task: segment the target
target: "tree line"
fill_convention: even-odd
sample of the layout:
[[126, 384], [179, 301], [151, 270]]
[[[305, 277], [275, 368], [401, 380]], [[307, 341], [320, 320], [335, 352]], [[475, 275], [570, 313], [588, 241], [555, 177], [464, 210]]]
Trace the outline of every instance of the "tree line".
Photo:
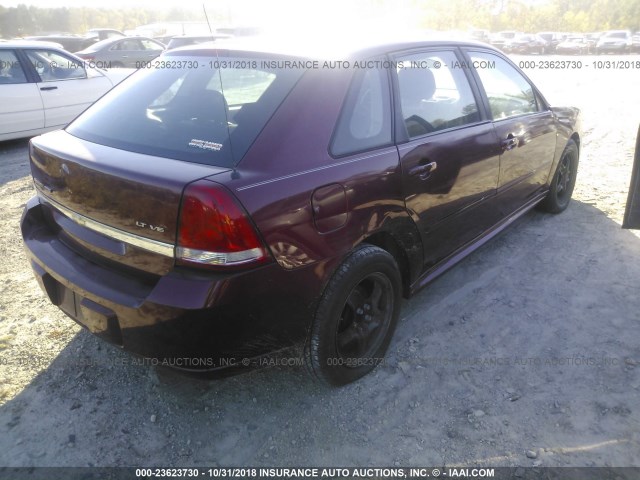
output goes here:
[[[587, 32], [620, 29], [640, 30], [640, 0], [540, 0], [536, 2], [519, 0], [407, 0], [402, 6], [411, 8], [421, 28], [436, 30], [466, 30], [470, 28], [483, 28], [491, 31], [514, 30], [527, 32], [548, 31], [566, 31]], [[204, 21], [202, 10], [181, 8], [159, 9], [138, 8], [114, 9], [86, 7], [41, 8], [22, 4], [8, 8], [0, 5], [0, 37], [5, 38], [63, 32], [81, 34], [92, 28], [115, 28], [123, 31], [151, 23], [169, 21]], [[207, 10], [211, 22], [229, 23], [228, 11], [219, 12], [212, 4]], [[388, 4], [389, 0], [369, 0], [369, 11], [375, 11], [376, 7]]]
[[467, 29], [471, 27], [487, 29], [493, 32], [504, 30], [513, 30], [527, 32], [551, 31], [584, 32], [593, 32], [619, 29], [640, 30], [640, 0], [541, 0], [537, 2], [512, 0], [449, 0], [445, 2], [433, 0], [413, 0], [416, 5], [422, 5], [422, 26], [436, 30]]
[[[41, 8], [22, 4], [15, 7], [8, 8], [0, 5], [0, 38], [8, 39], [22, 36], [62, 33], [82, 34], [93, 28], [112, 28], [122, 31], [134, 29], [138, 26], [157, 22], [174, 21], [205, 21], [202, 11], [191, 10], [179, 8], [165, 9], [130, 8], [122, 9], [114, 9], [83, 7], [75, 7]], [[210, 19], [213, 15], [208, 12]]]

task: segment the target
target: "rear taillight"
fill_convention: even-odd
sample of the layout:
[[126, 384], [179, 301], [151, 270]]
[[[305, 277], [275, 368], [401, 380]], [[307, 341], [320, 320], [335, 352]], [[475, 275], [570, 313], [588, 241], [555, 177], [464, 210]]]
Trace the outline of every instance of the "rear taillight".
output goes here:
[[268, 260], [268, 254], [255, 228], [242, 208], [230, 193], [224, 187], [205, 180], [191, 183], [184, 192], [180, 215], [176, 253], [176, 260], [178, 264], [203, 267], [228, 267], [262, 263]]

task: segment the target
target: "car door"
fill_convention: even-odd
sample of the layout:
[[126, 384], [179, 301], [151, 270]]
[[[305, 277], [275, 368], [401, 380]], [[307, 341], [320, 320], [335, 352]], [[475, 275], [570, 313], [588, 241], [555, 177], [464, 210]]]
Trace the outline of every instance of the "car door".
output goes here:
[[637, 136], [633, 168], [632, 170], [631, 179], [622, 227], [628, 229], [640, 229], [640, 127]]
[[557, 129], [554, 115], [528, 79], [506, 59], [492, 52], [470, 50], [468, 54], [474, 71], [485, 94], [486, 106], [490, 113], [501, 148], [498, 193], [501, 199], [498, 204], [504, 216], [513, 212], [546, 187], [546, 183], [552, 166], [556, 145], [556, 133]]
[[58, 51], [46, 49], [28, 49], [26, 54], [38, 75], [38, 81], [36, 85], [39, 91], [44, 109], [44, 127], [50, 129], [64, 127], [72, 120], [112, 87], [111, 81], [99, 71], [90, 67], [86, 67], [77, 60]]
[[114, 44], [109, 50], [107, 60], [114, 66], [118, 66], [120, 65], [129, 68], [140, 68], [140, 62], [148, 61], [144, 55], [143, 56], [144, 51], [143, 47], [139, 39], [131, 38], [126, 38]]
[[499, 151], [495, 131], [478, 100], [478, 93], [466, 69], [462, 68], [458, 51], [453, 48], [400, 54], [394, 57], [398, 118], [396, 123], [398, 127], [397, 138], [404, 139], [398, 146], [403, 178], [403, 190], [406, 206], [422, 234], [426, 268], [432, 266], [480, 234], [495, 222], [487, 201], [496, 195], [499, 170]]
[[0, 49], [0, 99], [0, 140], [25, 136], [35, 133], [44, 127], [44, 118], [43, 105], [37, 85], [27, 77], [27, 71], [19, 59], [16, 51], [8, 49]]

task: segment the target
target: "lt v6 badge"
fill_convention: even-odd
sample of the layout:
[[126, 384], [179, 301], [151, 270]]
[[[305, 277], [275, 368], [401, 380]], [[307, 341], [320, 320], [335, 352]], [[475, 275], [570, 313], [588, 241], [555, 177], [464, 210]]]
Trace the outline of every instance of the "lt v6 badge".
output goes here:
[[157, 226], [145, 223], [145, 222], [140, 221], [136, 221], [136, 226], [140, 227], [141, 228], [147, 228], [153, 231], [159, 232], [160, 233], [164, 233], [166, 227], [162, 226]]

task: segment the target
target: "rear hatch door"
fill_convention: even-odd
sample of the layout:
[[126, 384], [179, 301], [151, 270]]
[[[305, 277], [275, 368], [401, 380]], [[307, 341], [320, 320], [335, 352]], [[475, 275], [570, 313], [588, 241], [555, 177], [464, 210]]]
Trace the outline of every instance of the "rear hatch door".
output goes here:
[[181, 197], [185, 186], [195, 180], [225, 171], [229, 168], [185, 162], [117, 149], [79, 139], [63, 131], [59, 131], [31, 140], [30, 156], [32, 176], [42, 202], [48, 206], [49, 219], [65, 240], [86, 254], [91, 254], [152, 273], [164, 274], [172, 267]]

